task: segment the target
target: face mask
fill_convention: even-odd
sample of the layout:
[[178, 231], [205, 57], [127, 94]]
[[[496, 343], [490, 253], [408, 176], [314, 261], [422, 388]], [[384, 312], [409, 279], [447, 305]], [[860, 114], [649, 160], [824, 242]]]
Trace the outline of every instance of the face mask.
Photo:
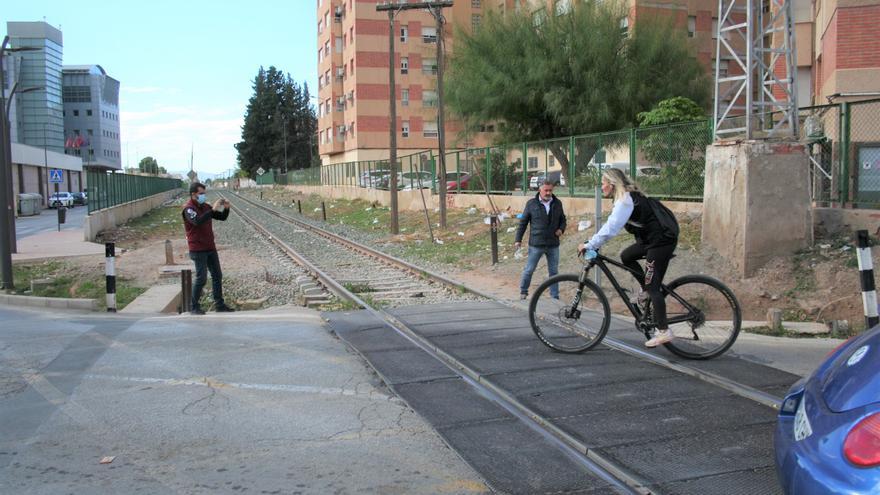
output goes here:
[[206, 202], [207, 198], [206, 199], [206, 194], [202, 193], [204, 194], [200, 194], [197, 196], [197, 200], [198, 204], [203, 204]]

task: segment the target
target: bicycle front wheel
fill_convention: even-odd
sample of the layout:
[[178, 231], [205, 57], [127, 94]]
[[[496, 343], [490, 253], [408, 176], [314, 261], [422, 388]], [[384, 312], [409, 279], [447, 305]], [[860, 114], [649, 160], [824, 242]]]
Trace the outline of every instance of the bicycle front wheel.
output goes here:
[[713, 278], [699, 275], [691, 275], [676, 279], [666, 286], [670, 292], [666, 294], [667, 317], [670, 323], [669, 327], [675, 338], [665, 345], [673, 354], [689, 359], [709, 359], [719, 356], [732, 346], [738, 335], [741, 325], [741, 312], [739, 304], [733, 292], [721, 282]]
[[[561, 274], [548, 279], [538, 287], [531, 299], [529, 309], [529, 317], [532, 328], [539, 339], [550, 348], [560, 352], [573, 353], [583, 352], [597, 345], [607, 333], [610, 323], [610, 306], [602, 290], [592, 282], [587, 279], [582, 286], [576, 274]], [[553, 285], [558, 285], [558, 299], [551, 297]]]

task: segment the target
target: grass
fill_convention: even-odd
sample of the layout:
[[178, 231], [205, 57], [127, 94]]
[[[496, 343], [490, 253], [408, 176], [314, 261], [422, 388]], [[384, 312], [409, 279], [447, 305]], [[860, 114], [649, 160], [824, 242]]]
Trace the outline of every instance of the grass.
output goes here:
[[344, 287], [351, 292], [356, 293], [361, 293], [374, 292], [373, 288], [366, 284], [362, 284], [344, 283]]
[[128, 249], [137, 249], [142, 241], [159, 238], [182, 238], [185, 234], [182, 222], [180, 206], [168, 206], [154, 209], [142, 216], [131, 220], [113, 230], [101, 233], [98, 242], [116, 242], [118, 246]]
[[[46, 261], [44, 262], [15, 264], [13, 268], [14, 283], [16, 288], [14, 294], [21, 295], [29, 295], [41, 297], [96, 299], [100, 308], [106, 308], [106, 285], [104, 275], [96, 271], [92, 273], [83, 273], [72, 265], [59, 261]], [[117, 277], [116, 295], [117, 303], [117, 309], [122, 309], [147, 289], [129, 284], [127, 279]], [[30, 283], [35, 280], [51, 280], [51, 282], [32, 292]]]

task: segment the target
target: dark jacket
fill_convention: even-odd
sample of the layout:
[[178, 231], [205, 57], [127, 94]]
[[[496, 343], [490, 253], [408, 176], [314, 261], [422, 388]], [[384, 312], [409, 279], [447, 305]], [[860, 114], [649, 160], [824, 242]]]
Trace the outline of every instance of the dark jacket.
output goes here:
[[[649, 203], [648, 199], [643, 194], [636, 192], [631, 192], [631, 197], [633, 201], [634, 208], [629, 220], [624, 227], [627, 232], [635, 236], [637, 242], [649, 248], [677, 244], [677, 231], [676, 236], [672, 236], [661, 224], [656, 213]], [[671, 220], [675, 222], [674, 215]]]
[[526, 203], [515, 238], [515, 242], [521, 242], [527, 226], [531, 223], [529, 245], [537, 247], [557, 247], [560, 243], [559, 238], [555, 234], [556, 230], [566, 231], [566, 219], [561, 201], [554, 195], [551, 200], [549, 216], [539, 198], [540, 194], [536, 195]]
[[195, 201], [191, 199], [184, 206], [182, 212], [189, 252], [195, 252], [216, 251], [212, 226], [212, 219], [217, 219], [222, 221], [226, 220], [229, 214], [229, 208], [226, 208], [222, 213], [214, 211], [211, 205], [207, 203], [200, 205]]

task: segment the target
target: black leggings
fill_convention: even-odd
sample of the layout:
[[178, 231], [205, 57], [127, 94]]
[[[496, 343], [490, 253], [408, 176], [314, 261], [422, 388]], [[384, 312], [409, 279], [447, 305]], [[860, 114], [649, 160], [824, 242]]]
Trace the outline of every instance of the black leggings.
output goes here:
[[[643, 290], [647, 291], [651, 299], [654, 310], [654, 320], [658, 329], [668, 329], [665, 300], [661, 290], [661, 284], [673, 253], [677, 245], [675, 244], [646, 248], [643, 244], [636, 243], [623, 250], [621, 257], [623, 264], [639, 275], [635, 277]], [[637, 261], [642, 258], [646, 259], [647, 273]]]

